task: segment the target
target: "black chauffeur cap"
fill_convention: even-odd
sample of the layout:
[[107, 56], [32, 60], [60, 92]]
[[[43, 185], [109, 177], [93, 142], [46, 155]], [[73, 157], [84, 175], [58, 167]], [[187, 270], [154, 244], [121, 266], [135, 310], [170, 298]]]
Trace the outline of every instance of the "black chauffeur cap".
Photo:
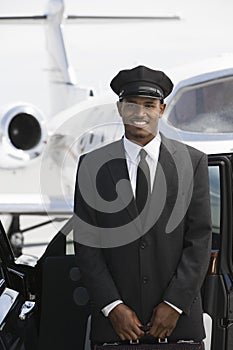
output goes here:
[[140, 65], [132, 69], [120, 71], [112, 80], [110, 84], [113, 91], [118, 95], [120, 100], [128, 96], [138, 96], [154, 98], [162, 100], [168, 96], [171, 92], [173, 88], [173, 84], [169, 77], [165, 73], [161, 71], [151, 69], [145, 66]]

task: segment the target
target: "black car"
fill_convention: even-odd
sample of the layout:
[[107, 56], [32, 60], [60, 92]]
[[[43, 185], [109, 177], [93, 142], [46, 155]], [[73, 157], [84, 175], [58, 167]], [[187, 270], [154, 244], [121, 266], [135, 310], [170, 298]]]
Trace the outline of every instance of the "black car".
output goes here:
[[[25, 265], [18, 263], [13, 254], [2, 224], [0, 224], [0, 349], [17, 350], [53, 349], [60, 350], [66, 349], [89, 350], [89, 342], [88, 337], [90, 308], [88, 294], [82, 283], [82, 278], [79, 271], [74, 253], [67, 255], [67, 235], [72, 232], [72, 219], [71, 217], [62, 229], [49, 244], [44, 254], [38, 261], [35, 267]], [[208, 340], [206, 344], [206, 349], [217, 350], [233, 350], [233, 225], [232, 216], [233, 202], [232, 193], [233, 158], [232, 154], [209, 155], [209, 166], [210, 188], [213, 230], [212, 239], [212, 254], [208, 272], [202, 288], [204, 313], [209, 323], [207, 330]]]

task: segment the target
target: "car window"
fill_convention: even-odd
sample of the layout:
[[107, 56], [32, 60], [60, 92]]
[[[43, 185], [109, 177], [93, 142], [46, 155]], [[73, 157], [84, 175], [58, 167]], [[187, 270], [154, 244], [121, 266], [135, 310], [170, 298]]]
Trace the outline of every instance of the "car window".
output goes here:
[[73, 231], [72, 229], [66, 237], [66, 255], [73, 255], [75, 254], [74, 250], [73, 237]]
[[211, 213], [212, 225], [212, 230], [213, 234], [220, 234], [220, 224], [221, 210], [220, 189], [220, 171], [219, 166], [209, 166], [208, 171], [209, 169], [209, 173], [210, 193]]

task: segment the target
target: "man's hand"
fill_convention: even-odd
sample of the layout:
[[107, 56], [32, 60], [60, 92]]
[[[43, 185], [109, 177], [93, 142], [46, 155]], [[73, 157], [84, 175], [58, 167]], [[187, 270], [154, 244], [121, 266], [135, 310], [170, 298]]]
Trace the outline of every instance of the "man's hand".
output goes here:
[[110, 312], [108, 317], [110, 318], [112, 324], [114, 329], [121, 339], [122, 340], [136, 340], [140, 338], [140, 337], [144, 335], [144, 332], [138, 327], [142, 326], [141, 322], [138, 319], [134, 311], [133, 312], [130, 308], [123, 304], [119, 304]]
[[171, 335], [175, 327], [180, 315], [177, 311], [166, 303], [162, 302], [154, 308], [152, 317], [150, 323], [149, 323], [151, 327], [150, 331], [148, 333], [154, 337], [159, 338], [165, 338]]

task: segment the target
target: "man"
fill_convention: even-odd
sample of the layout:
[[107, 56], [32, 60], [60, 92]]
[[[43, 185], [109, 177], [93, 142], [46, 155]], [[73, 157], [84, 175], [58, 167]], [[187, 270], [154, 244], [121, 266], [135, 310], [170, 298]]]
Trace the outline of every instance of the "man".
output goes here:
[[165, 73], [141, 66], [132, 69], [120, 71], [111, 83], [111, 88], [119, 97], [117, 107], [124, 124], [125, 134], [122, 139], [82, 156], [78, 168], [74, 203], [75, 221], [74, 231], [75, 235], [77, 260], [92, 303], [91, 340], [93, 344], [138, 340], [145, 343], [168, 337], [169, 341], [188, 340], [201, 341], [205, 336], [203, 325], [200, 289], [207, 270], [210, 254], [211, 227], [208, 178], [207, 156], [199, 151], [173, 140], [168, 139], [158, 131], [158, 122], [165, 110], [164, 99], [172, 92], [173, 84]]

